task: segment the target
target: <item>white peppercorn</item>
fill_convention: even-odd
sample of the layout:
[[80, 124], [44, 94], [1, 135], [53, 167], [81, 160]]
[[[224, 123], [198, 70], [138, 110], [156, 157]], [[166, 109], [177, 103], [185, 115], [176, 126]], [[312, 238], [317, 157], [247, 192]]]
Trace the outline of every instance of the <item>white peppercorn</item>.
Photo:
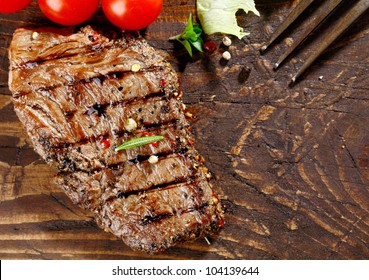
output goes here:
[[222, 41], [225, 46], [230, 46], [232, 43], [231, 39], [229, 37], [225, 36], [226, 37], [223, 37]]
[[231, 59], [231, 55], [229, 51], [225, 51], [224, 53], [223, 51], [222, 57], [226, 60], [230, 60]]

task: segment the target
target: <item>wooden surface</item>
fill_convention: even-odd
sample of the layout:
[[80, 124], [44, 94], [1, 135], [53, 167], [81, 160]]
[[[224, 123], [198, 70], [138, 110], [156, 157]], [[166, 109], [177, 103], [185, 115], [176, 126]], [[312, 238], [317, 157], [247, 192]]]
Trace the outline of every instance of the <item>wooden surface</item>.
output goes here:
[[[182, 31], [189, 12], [195, 12], [195, 1], [183, 0], [167, 0], [160, 18], [145, 31], [144, 35], [152, 45], [169, 53], [169, 58], [180, 74], [186, 103], [198, 115], [192, 125], [197, 139], [197, 147], [206, 159], [208, 168], [215, 174], [215, 184], [227, 209], [225, 226], [217, 239], [212, 239], [210, 246], [203, 240], [178, 246], [162, 254], [151, 256], [131, 251], [117, 238], [98, 229], [91, 216], [74, 205], [52, 182], [54, 171], [39, 159], [33, 150], [14, 112], [7, 84], [8, 67], [7, 48], [16, 27], [31, 25], [51, 25], [38, 9], [35, 1], [24, 11], [11, 15], [0, 15], [0, 259], [273, 259], [369, 259], [369, 53], [369, 14], [367, 13], [313, 65], [300, 82], [293, 87], [288, 87], [288, 80], [311, 50], [310, 46], [320, 42], [309, 39], [309, 45], [275, 72], [270, 67], [294, 37], [281, 40], [262, 57], [258, 52], [259, 47], [298, 1], [255, 0], [261, 16], [238, 14], [240, 24], [251, 31], [251, 35], [241, 40], [235, 40], [230, 49], [233, 58], [227, 63], [220, 59], [222, 49], [211, 55], [196, 55], [190, 60], [179, 45], [169, 42], [167, 38]], [[92, 21], [106, 24], [100, 9]], [[212, 37], [220, 44], [221, 35]]]

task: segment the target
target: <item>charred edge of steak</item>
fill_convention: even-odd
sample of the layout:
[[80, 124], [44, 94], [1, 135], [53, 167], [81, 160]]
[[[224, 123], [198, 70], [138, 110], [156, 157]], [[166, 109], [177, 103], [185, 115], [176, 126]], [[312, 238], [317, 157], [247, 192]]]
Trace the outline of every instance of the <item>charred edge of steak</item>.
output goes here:
[[[10, 58], [13, 68], [19, 68], [24, 67], [27, 63], [34, 62], [38, 62], [51, 60], [78, 55], [86, 55], [91, 52], [97, 52], [106, 47], [110, 47], [115, 45], [124, 46], [137, 45], [137, 41], [142, 41], [139, 43], [147, 45], [146, 41], [136, 32], [123, 32], [118, 29], [94, 27], [88, 25], [82, 28], [69, 27], [61, 28], [19, 28], [15, 30], [9, 50], [13, 55]], [[37, 34], [36, 38], [33, 34]]]
[[[181, 183], [175, 182], [155, 186], [145, 191], [133, 191], [123, 196], [113, 188], [108, 188], [104, 190], [104, 194], [100, 202], [100, 207], [95, 210], [97, 221], [102, 228], [111, 232], [116, 235], [121, 237], [128, 245], [134, 249], [141, 250], [148, 252], [156, 252], [161, 251], [181, 241], [192, 239], [196, 238], [217, 230], [222, 227], [223, 221], [221, 207], [218, 199], [214, 194], [212, 189], [201, 171], [197, 171], [189, 180]], [[99, 189], [96, 185], [91, 185], [91, 189], [83, 192], [88, 195]], [[71, 196], [81, 193], [81, 189], [76, 192], [69, 192]], [[152, 243], [157, 245], [153, 249]], [[79, 181], [76, 185], [81, 186]]]
[[[98, 32], [94, 34], [94, 30], [89, 26], [86, 27], [76, 31], [74, 27], [58, 28], [20, 28], [16, 29], [13, 35], [13, 39], [9, 49], [10, 54], [13, 54], [10, 57], [12, 67], [21, 67], [27, 63], [43, 60], [48, 60], [77, 54], [84, 50], [87, 51], [96, 47], [95, 46], [100, 45], [104, 39], [102, 36], [99, 41], [90, 39], [94, 37], [94, 35], [101, 36]], [[37, 37], [37, 41], [33, 35], [36, 31]], [[30, 47], [30, 43], [32, 40], [32, 47]], [[105, 39], [106, 43], [110, 40]]]
[[[186, 241], [192, 241], [205, 236], [212, 235], [217, 232], [222, 228], [224, 222], [220, 212], [216, 212], [214, 208], [204, 204], [203, 206], [192, 211], [171, 215], [166, 215], [167, 219], [161, 219], [147, 224], [148, 226], [152, 225], [153, 227], [152, 233], [158, 234], [161, 238], [156, 238], [150, 239], [143, 235], [141, 239], [132, 237], [121, 236], [122, 240], [126, 242], [133, 250], [142, 251], [151, 254], [161, 252], [179, 243]], [[178, 227], [177, 231], [173, 230], [169, 235], [169, 231], [163, 231], [163, 227], [173, 228]], [[186, 220], [191, 226], [186, 225], [181, 227], [182, 220]], [[168, 220], [173, 220], [169, 223], [168, 225]]]
[[[213, 208], [204, 207], [197, 211], [182, 213], [180, 216], [174, 215], [166, 219], [158, 221], [160, 222], [148, 224], [152, 228], [150, 233], [146, 235], [125, 236], [123, 235], [120, 236], [124, 242], [134, 250], [139, 251], [143, 251], [149, 254], [153, 254], [167, 250], [167, 249], [185, 241], [191, 241], [215, 232], [221, 228], [222, 220], [220, 216], [214, 214]], [[101, 219], [96, 218], [96, 220], [99, 226]], [[110, 231], [117, 236], [118, 233], [114, 231]], [[183, 220], [187, 221], [187, 224], [183, 222]]]

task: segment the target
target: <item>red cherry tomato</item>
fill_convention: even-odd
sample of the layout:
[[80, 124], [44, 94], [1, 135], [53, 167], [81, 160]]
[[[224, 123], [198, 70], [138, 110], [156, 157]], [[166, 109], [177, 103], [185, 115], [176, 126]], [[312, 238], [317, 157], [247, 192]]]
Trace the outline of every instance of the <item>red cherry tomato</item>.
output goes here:
[[152, 23], [159, 15], [162, 8], [163, 0], [102, 0], [102, 7], [105, 14], [108, 19], [115, 25], [122, 29], [127, 30], [138, 30], [146, 27]]
[[13, 13], [21, 10], [29, 5], [32, 1], [33, 0], [0, 0], [0, 13]]
[[88, 19], [94, 14], [97, 9], [99, 4], [99, 0], [39, 0], [38, 3], [40, 8], [44, 15], [54, 22], [64, 25], [74, 25], [82, 23]]

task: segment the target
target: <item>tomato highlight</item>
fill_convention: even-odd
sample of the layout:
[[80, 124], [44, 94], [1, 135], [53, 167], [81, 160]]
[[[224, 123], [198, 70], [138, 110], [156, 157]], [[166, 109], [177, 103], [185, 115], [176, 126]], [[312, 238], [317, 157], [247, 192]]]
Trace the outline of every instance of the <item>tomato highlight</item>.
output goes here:
[[100, 0], [44, 0], [39, 0], [38, 3], [39, 6], [44, 15], [54, 22], [63, 25], [76, 25], [82, 23], [90, 18], [96, 11], [98, 7]]
[[159, 15], [162, 9], [163, 0], [102, 0], [102, 7], [105, 15], [109, 20], [111, 22], [118, 27], [124, 30], [137, 30], [142, 29], [146, 27], [152, 23]]

